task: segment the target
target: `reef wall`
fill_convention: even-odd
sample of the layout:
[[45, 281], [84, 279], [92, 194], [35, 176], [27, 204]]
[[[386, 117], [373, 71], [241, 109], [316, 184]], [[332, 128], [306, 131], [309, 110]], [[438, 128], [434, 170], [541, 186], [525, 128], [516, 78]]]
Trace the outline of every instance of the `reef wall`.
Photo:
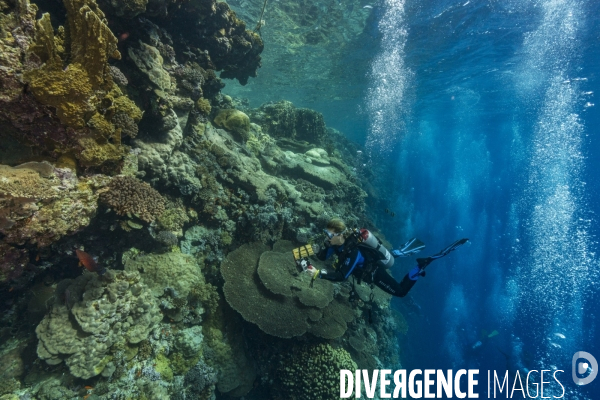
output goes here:
[[[331, 365], [366, 368], [400, 365], [394, 336], [402, 321], [389, 308], [390, 297], [365, 285], [311, 280], [292, 261], [291, 248], [320, 240], [323, 225], [332, 217], [342, 217], [349, 226], [365, 226], [375, 231], [366, 212], [365, 171], [358, 171], [353, 159], [360, 148], [326, 125], [322, 114], [280, 99], [252, 109], [244, 100], [222, 95], [223, 79], [236, 79], [243, 85], [258, 74], [264, 42], [223, 1], [110, 0], [0, 1], [0, 288], [4, 300], [0, 336], [0, 398], [129, 398], [186, 399], [237, 398], [256, 399], [289, 397], [293, 386], [306, 384]], [[303, 398], [331, 398], [326, 385], [335, 378], [331, 373], [321, 385]], [[320, 363], [310, 373], [298, 374], [312, 357]]]

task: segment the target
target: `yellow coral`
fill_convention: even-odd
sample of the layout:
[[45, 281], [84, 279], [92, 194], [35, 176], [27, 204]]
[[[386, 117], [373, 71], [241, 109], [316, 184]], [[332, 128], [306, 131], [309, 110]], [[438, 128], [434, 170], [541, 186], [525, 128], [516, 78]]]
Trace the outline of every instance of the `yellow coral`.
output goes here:
[[109, 160], [120, 160], [124, 155], [124, 148], [110, 143], [99, 143], [92, 137], [79, 139], [79, 144], [85, 149], [81, 152], [80, 161], [83, 165], [89, 166], [100, 165]]
[[89, 74], [91, 83], [96, 87], [103, 86], [106, 82], [105, 77], [109, 58], [121, 59], [117, 47], [118, 41], [107, 26], [104, 14], [94, 0], [63, 0], [66, 8], [71, 42], [70, 57], [73, 62], [81, 64]]
[[[24, 76], [32, 93], [39, 102], [54, 108], [57, 116], [63, 124], [75, 129], [83, 138], [78, 140], [83, 149], [80, 154], [76, 154], [83, 164], [90, 166], [99, 165], [107, 161], [117, 161], [123, 157], [124, 152], [120, 145], [120, 129], [116, 129], [110, 118], [117, 113], [124, 113], [137, 123], [142, 118], [142, 112], [113, 82], [108, 71], [108, 58], [121, 59], [117, 47], [118, 41], [107, 26], [104, 14], [94, 0], [64, 0], [67, 11], [68, 29], [59, 26], [58, 35], [54, 34], [49, 14], [45, 14], [36, 23], [35, 43], [30, 47], [30, 51], [36, 54], [44, 64], [41, 68], [25, 72]], [[58, 150], [69, 151], [73, 149], [64, 148]], [[71, 63], [64, 67], [66, 59]]]
[[249, 118], [246, 114], [241, 111], [233, 109], [223, 109], [225, 110], [220, 110], [214, 120], [215, 124], [228, 130], [238, 134], [245, 140], [249, 139], [248, 138], [248, 134], [250, 127], [250, 122]]
[[205, 115], [209, 115], [211, 111], [211, 106], [210, 101], [202, 97], [197, 100], [195, 104], [198, 111]]
[[93, 89], [86, 71], [82, 69], [79, 64], [71, 64], [64, 70], [43, 68], [39, 70], [30, 71], [25, 74], [25, 79], [28, 80], [30, 89], [38, 101], [42, 103], [56, 108], [57, 115], [63, 124], [75, 128], [81, 128], [85, 127], [85, 114], [93, 110], [93, 106], [88, 101], [93, 93]]

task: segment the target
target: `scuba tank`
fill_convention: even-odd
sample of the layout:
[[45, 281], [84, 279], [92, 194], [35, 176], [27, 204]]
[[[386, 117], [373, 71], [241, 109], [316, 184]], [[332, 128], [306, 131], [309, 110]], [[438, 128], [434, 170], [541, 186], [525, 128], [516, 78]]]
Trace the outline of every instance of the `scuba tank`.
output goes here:
[[373, 250], [373, 253], [376, 253], [378, 257], [377, 264], [387, 269], [391, 268], [394, 264], [394, 259], [391, 254], [383, 245], [380, 240], [367, 229], [360, 229], [359, 231], [355, 230], [358, 235], [359, 242], [359, 246], [365, 248]]

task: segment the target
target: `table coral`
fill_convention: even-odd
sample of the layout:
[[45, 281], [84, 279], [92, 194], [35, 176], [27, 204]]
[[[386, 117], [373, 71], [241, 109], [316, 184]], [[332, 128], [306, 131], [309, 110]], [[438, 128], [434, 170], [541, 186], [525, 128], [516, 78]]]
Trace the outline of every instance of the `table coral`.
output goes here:
[[[221, 272], [225, 281], [223, 289], [227, 301], [245, 319], [258, 325], [260, 329], [271, 335], [286, 338], [298, 336], [308, 332], [324, 338], [333, 339], [342, 336], [347, 328], [347, 324], [355, 318], [354, 312], [347, 300], [347, 293], [333, 297], [332, 282], [317, 280], [312, 288], [310, 284], [311, 278], [308, 274], [300, 274], [290, 265], [292, 254], [271, 254], [267, 246], [257, 243], [243, 245], [229, 254], [221, 265]], [[259, 279], [256, 278], [257, 269], [261, 270], [258, 274]], [[289, 262], [285, 261], [287, 255]], [[280, 276], [276, 277], [277, 272]]]
[[133, 215], [147, 222], [152, 222], [165, 211], [165, 201], [161, 195], [148, 184], [130, 176], [118, 176], [113, 178], [108, 186], [108, 190], [101, 195], [101, 200], [113, 208], [118, 215]]
[[87, 379], [101, 373], [114, 356], [111, 352], [111, 346], [118, 341], [125, 339], [130, 345], [142, 342], [162, 318], [157, 304], [148, 287], [141, 283], [139, 273], [133, 272], [108, 270], [101, 278], [98, 274], [86, 273], [73, 280], [68, 279], [60, 282], [52, 308], [35, 330], [39, 340], [37, 350], [38, 356], [49, 364], [54, 365], [65, 362], [73, 376]]

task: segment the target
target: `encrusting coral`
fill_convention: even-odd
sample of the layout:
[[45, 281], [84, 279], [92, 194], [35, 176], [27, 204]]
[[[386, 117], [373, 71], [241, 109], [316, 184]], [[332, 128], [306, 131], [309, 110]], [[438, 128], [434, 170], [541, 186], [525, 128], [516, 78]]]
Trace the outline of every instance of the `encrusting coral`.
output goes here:
[[87, 273], [73, 280], [65, 280], [60, 283], [52, 308], [35, 330], [39, 341], [37, 351], [39, 357], [52, 366], [65, 361], [72, 375], [86, 379], [100, 374], [112, 360], [111, 345], [123, 340], [134, 345], [143, 341], [162, 318], [156, 301], [147, 286], [140, 282], [139, 273], [133, 272], [108, 270], [103, 276], [91, 273]]
[[146, 222], [152, 222], [165, 211], [165, 201], [158, 191], [157, 191], [148, 184], [130, 176], [118, 176], [113, 178], [108, 186], [108, 190], [102, 193], [101, 200], [113, 208], [118, 215], [122, 215], [135, 216]]
[[27, 243], [37, 244], [40, 248], [46, 246], [66, 235], [74, 233], [89, 224], [97, 209], [98, 194], [95, 189], [102, 186], [106, 179], [99, 177], [78, 179], [71, 169], [55, 168], [49, 163], [30, 162], [16, 167], [0, 165], [0, 230], [4, 235], [3, 240], [8, 243], [21, 245]]

